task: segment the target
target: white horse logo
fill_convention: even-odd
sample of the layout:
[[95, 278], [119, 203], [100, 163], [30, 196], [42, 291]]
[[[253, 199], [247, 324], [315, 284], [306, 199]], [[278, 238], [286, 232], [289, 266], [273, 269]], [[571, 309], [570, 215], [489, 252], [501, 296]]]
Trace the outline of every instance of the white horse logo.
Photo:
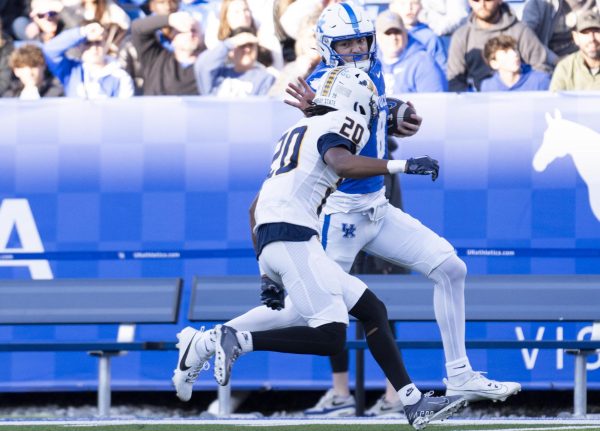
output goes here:
[[554, 118], [546, 112], [546, 119], [548, 126], [544, 134], [543, 142], [533, 158], [533, 168], [539, 172], [543, 171], [556, 159], [570, 154], [578, 172], [588, 187], [589, 198], [592, 211], [600, 222], [600, 133], [580, 124], [563, 119], [559, 111], [555, 110]]

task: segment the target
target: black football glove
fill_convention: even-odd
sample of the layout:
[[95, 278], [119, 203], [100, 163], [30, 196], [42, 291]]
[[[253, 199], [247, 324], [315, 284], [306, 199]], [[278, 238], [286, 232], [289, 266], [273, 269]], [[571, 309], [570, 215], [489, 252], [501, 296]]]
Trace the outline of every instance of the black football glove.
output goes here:
[[280, 285], [271, 279], [266, 275], [261, 276], [261, 302], [268, 307], [274, 310], [280, 310], [284, 308], [285, 289]]
[[428, 156], [419, 156], [421, 157], [409, 158], [407, 161], [405, 173], [410, 174], [427, 175], [431, 174], [432, 180], [433, 182], [437, 179], [439, 172], [439, 165], [438, 161]]

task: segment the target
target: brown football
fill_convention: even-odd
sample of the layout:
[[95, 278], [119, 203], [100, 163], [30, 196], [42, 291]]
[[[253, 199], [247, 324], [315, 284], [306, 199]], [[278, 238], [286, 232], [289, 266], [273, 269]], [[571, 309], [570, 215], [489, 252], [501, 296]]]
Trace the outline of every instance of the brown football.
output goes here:
[[416, 114], [416, 112], [408, 103], [396, 98], [388, 97], [387, 102], [389, 113], [388, 112], [387, 125], [388, 133], [395, 136], [405, 136], [400, 130], [400, 126], [403, 121], [413, 124], [419, 124], [416, 120], [411, 117], [412, 114]]

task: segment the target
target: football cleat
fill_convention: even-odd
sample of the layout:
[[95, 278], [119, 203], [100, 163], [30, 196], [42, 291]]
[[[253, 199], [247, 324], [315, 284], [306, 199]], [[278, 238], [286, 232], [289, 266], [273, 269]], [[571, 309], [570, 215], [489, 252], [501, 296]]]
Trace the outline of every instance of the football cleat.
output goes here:
[[387, 400], [384, 393], [377, 401], [374, 405], [365, 412], [365, 416], [372, 417], [386, 417], [384, 416], [405, 417], [404, 408], [402, 404], [399, 400], [395, 402], [391, 402]]
[[501, 382], [489, 379], [483, 375], [483, 372], [473, 372], [471, 377], [464, 383], [457, 385], [447, 379], [443, 379], [447, 388], [446, 395], [461, 395], [468, 401], [479, 401], [483, 400], [500, 401], [505, 401], [508, 397], [517, 393], [521, 390], [521, 384], [514, 382]]
[[235, 361], [243, 352], [236, 335], [237, 331], [233, 328], [225, 325], [218, 325], [215, 327], [216, 339], [216, 344], [214, 370], [214, 375], [215, 379], [219, 385], [224, 386], [228, 384], [230, 378], [232, 366]]
[[[177, 334], [179, 342], [175, 345], [179, 350], [178, 364], [173, 373], [172, 381], [175, 388], [177, 397], [182, 401], [189, 401], [192, 395], [193, 385], [196, 381], [200, 372], [209, 368], [210, 364], [207, 362], [214, 352], [214, 347], [211, 352], [209, 346], [214, 346], [215, 338], [213, 330], [205, 332], [202, 326], [199, 331], [191, 327], [187, 327]], [[205, 338], [204, 342], [199, 344], [205, 348], [205, 354], [199, 355], [196, 348], [196, 343], [203, 338]]]
[[337, 395], [334, 391], [334, 389], [329, 389], [320, 399], [317, 404], [313, 407], [304, 411], [305, 416], [310, 417], [339, 417], [354, 416], [356, 413], [356, 405], [354, 397], [352, 395], [344, 396]]
[[421, 399], [416, 404], [405, 406], [404, 409], [409, 424], [418, 430], [424, 429], [431, 421], [440, 421], [446, 419], [464, 407], [468, 403], [463, 396], [442, 396], [438, 397], [432, 396], [433, 392], [429, 392], [421, 397]]

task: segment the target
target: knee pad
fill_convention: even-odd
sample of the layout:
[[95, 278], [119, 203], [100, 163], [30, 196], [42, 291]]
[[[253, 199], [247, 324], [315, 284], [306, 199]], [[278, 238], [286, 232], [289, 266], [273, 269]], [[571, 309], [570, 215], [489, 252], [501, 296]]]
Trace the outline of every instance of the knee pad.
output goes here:
[[432, 271], [429, 277], [435, 283], [442, 282], [446, 279], [451, 282], [464, 282], [467, 274], [467, 268], [465, 263], [458, 256], [454, 255], [445, 260], [445, 261]]
[[384, 303], [371, 291], [367, 289], [354, 307], [350, 310], [349, 314], [358, 319], [363, 325], [365, 333], [367, 336], [374, 330], [378, 328], [389, 328], [388, 317], [387, 310]]

